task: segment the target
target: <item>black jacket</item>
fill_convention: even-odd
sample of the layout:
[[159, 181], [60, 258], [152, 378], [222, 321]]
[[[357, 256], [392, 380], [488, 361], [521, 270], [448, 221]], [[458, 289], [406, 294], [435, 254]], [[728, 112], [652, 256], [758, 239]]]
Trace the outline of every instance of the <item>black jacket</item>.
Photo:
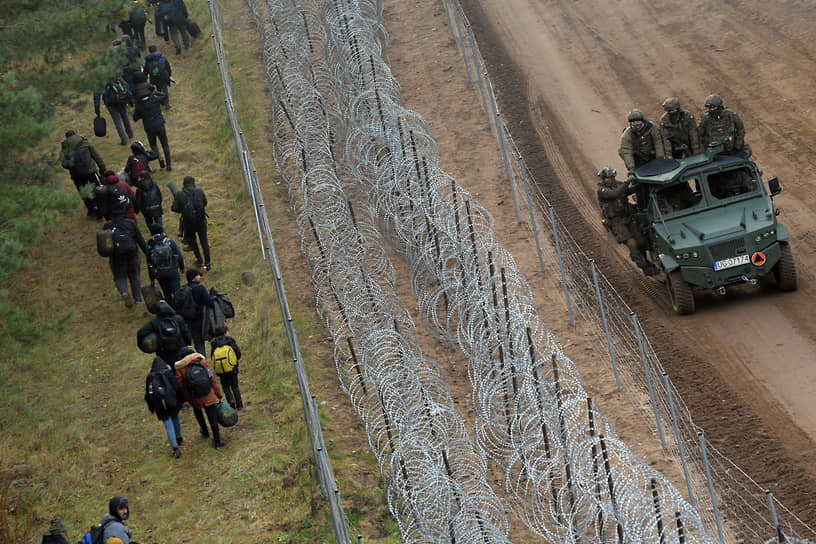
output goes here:
[[[148, 248], [147, 244], [139, 228], [135, 222], [123, 215], [119, 216], [114, 216], [112, 220], [108, 221], [103, 225], [103, 229], [111, 229], [115, 228], [124, 230], [134, 239], [138, 247], [147, 257]], [[110, 257], [111, 260], [117, 259], [115, 254]]]
[[165, 123], [161, 109], [161, 98], [153, 94], [141, 98], [136, 103], [133, 115], [133, 121], [143, 120], [144, 129], [148, 133], [161, 130]]
[[230, 345], [233, 349], [238, 360], [242, 359], [241, 358], [241, 352], [234, 338], [231, 336], [222, 335], [214, 338], [210, 341], [211, 347], [211, 359], [209, 360], [214, 360], [214, 353], [216, 348], [226, 345]]
[[[154, 358], [151, 368], [150, 373], [146, 378], [144, 399], [147, 404], [150, 411], [155, 413], [158, 419], [163, 421], [170, 417], [174, 416], [180, 409], [185, 400], [185, 395], [175, 375], [174, 371], [160, 356]], [[151, 397], [148, 392], [148, 388], [152, 380], [151, 374], [155, 374], [164, 373], [166, 378], [165, 382], [171, 385], [175, 394], [176, 403], [174, 408], [154, 407], [151, 401]]]
[[[168, 302], [162, 300], [157, 303], [157, 315], [146, 324], [139, 329], [137, 333], [137, 345], [141, 345], [142, 339], [151, 333], [155, 333], [159, 338], [159, 334], [162, 318], [172, 318], [181, 334], [184, 344], [188, 345], [192, 344], [192, 337], [183, 316], [177, 314], [173, 308]], [[178, 352], [174, 353], [163, 350], [160, 345], [156, 353], [158, 356], [172, 366], [178, 358]]]

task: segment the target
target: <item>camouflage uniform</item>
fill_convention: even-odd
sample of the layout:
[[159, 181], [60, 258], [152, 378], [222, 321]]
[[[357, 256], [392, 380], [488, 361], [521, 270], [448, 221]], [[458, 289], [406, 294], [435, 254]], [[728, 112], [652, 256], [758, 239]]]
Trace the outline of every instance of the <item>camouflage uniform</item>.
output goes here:
[[610, 233], [614, 236], [617, 243], [625, 244], [629, 249], [631, 260], [636, 263], [638, 267], [645, 270], [649, 264], [645, 256], [646, 240], [638, 226], [635, 220], [635, 206], [628, 201], [628, 195], [633, 193], [635, 189], [625, 182], [618, 181], [613, 178], [606, 178], [613, 180], [609, 183], [602, 180], [598, 185], [597, 195], [601, 210], [603, 224]]
[[622, 132], [619, 154], [630, 173], [639, 167], [656, 158], [666, 158], [666, 150], [669, 144], [663, 137], [657, 127], [649, 121], [644, 120], [642, 129], [636, 133], [630, 126]]
[[667, 155], [671, 155], [674, 158], [684, 158], [702, 152], [703, 148], [700, 144], [699, 136], [694, 116], [690, 112], [681, 109], [674, 114], [667, 112], [662, 115], [659, 121], [659, 130], [663, 139], [667, 143], [666, 147]]
[[744, 143], [745, 131], [743, 123], [738, 115], [733, 111], [727, 108], [722, 108], [717, 112], [704, 112], [701, 116], [698, 130], [700, 142], [704, 150], [711, 142], [722, 142], [726, 153], [745, 153], [746, 157], [750, 157], [750, 148]]

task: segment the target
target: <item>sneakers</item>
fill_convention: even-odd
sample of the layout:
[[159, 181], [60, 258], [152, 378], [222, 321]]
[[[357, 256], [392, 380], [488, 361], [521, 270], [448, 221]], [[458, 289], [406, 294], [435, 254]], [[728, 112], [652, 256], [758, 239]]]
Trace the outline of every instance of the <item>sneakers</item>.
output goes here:
[[132, 296], [128, 293], [122, 293], [121, 296], [126, 308], [132, 308], [134, 305], [134, 300]]
[[179, 446], [183, 445], [183, 443], [184, 441], [182, 436], [176, 436], [176, 439]]
[[207, 271], [211, 271], [212, 269], [212, 265], [210, 263], [206, 263], [204, 266], [205, 270]]
[[180, 448], [176, 447], [174, 447], [173, 450], [173, 457], [176, 458], [180, 458], [181, 456], [181, 452]]

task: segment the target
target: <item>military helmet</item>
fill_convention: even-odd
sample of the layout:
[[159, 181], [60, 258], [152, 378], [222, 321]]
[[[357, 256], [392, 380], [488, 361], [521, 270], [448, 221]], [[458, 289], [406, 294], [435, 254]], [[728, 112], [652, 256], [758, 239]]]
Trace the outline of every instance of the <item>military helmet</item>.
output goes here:
[[616, 175], [616, 170], [613, 168], [608, 166], [601, 169], [601, 170], [597, 172], [597, 176], [600, 178], [614, 178]]
[[713, 107], [723, 107], [723, 101], [720, 95], [712, 94], [706, 98], [705, 105], [706, 108]]
[[643, 121], [646, 119], [645, 118], [641, 110], [637, 109], [632, 109], [629, 113], [627, 118], [628, 122], [637, 121]]
[[680, 103], [678, 97], [670, 97], [663, 101], [662, 107], [665, 111], [680, 110]]

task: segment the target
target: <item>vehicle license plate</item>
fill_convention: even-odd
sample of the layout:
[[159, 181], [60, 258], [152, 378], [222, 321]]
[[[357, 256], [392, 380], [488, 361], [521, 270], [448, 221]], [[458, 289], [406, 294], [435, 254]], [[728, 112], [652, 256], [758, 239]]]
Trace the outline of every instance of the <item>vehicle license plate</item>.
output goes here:
[[747, 254], [739, 256], [730, 258], [714, 262], [714, 270], [721, 270], [730, 268], [745, 264], [749, 264], [750, 260], [749, 256]]

